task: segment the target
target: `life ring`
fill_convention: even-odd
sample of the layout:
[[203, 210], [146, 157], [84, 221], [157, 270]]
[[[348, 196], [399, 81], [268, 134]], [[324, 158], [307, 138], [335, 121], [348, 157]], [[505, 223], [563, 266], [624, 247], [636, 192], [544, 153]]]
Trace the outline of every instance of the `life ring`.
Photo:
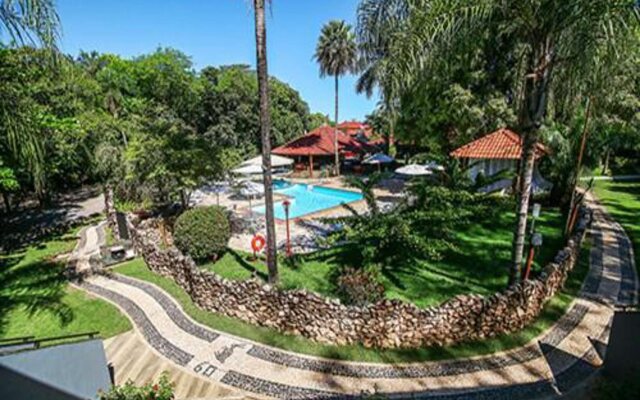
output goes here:
[[254, 252], [255, 253], [259, 252], [265, 247], [266, 243], [266, 239], [261, 234], [257, 234], [252, 238], [251, 242], [251, 246]]

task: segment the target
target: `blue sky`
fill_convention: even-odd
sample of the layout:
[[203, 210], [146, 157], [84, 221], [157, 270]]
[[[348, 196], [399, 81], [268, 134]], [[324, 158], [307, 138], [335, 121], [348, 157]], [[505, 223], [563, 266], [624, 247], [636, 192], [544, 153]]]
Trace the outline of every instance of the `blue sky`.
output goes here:
[[[239, 63], [255, 65], [254, 29], [251, 0], [56, 0], [63, 27], [62, 50], [75, 56], [81, 50], [116, 53], [126, 58], [153, 51], [159, 46], [173, 47], [182, 51], [191, 57], [196, 70], [208, 65]], [[323, 24], [332, 19], [343, 19], [354, 25], [358, 0], [274, 0], [267, 15], [269, 73], [288, 83], [299, 91], [312, 110], [333, 116], [333, 79], [320, 79], [317, 65], [312, 59], [318, 35]], [[354, 93], [355, 77], [346, 77], [341, 80], [340, 100], [340, 119], [361, 119], [373, 110], [376, 100]]]

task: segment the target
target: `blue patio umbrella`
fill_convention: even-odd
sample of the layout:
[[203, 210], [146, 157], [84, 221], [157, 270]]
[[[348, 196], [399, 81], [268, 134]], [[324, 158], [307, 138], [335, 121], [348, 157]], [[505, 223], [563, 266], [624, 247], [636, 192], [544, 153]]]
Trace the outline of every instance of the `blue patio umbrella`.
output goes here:
[[366, 158], [363, 162], [365, 164], [373, 164], [378, 165], [378, 169], [380, 169], [380, 165], [383, 164], [387, 164], [392, 163], [396, 160], [394, 158], [388, 155], [381, 153], [377, 153], [375, 154], [370, 156]]

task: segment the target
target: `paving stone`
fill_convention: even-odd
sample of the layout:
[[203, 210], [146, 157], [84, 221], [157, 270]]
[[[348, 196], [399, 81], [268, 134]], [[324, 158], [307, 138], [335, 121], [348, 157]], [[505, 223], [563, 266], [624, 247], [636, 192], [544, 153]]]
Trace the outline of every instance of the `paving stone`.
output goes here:
[[117, 304], [130, 316], [149, 344], [163, 355], [179, 365], [184, 366], [188, 364], [194, 356], [175, 346], [162, 336], [140, 307], [126, 297], [102, 287], [85, 282], [82, 287]]
[[142, 290], [155, 299], [162, 307], [175, 324], [183, 330], [196, 337], [209, 342], [212, 342], [219, 337], [219, 334], [214, 332], [195, 323], [189, 318], [185, 314], [169, 297], [159, 290], [153, 285], [133, 279], [120, 275], [114, 274], [111, 278], [119, 282], [124, 283]]

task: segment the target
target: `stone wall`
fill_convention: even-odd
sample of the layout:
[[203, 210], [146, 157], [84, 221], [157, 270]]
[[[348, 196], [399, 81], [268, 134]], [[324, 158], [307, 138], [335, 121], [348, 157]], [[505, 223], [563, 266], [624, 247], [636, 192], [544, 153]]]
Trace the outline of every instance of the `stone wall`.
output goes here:
[[568, 274], [575, 265], [591, 214], [585, 210], [575, 232], [564, 247], [538, 277], [520, 284], [513, 288], [485, 297], [477, 295], [459, 295], [437, 306], [421, 309], [411, 304], [395, 300], [385, 300], [363, 307], [349, 306], [304, 290], [281, 290], [256, 280], [230, 281], [208, 271], [200, 270], [190, 258], [183, 255], [175, 247], [163, 248], [153, 220], [132, 224], [131, 230], [135, 246], [151, 270], [172, 279], [186, 291], [197, 305], [203, 309], [239, 319], [253, 324], [274, 328], [283, 333], [300, 335], [319, 342], [334, 344], [350, 344], [361, 343], [368, 347], [392, 348], [403, 347], [439, 346], [487, 338], [519, 330], [532, 322], [540, 313], [545, 303], [563, 287]]

